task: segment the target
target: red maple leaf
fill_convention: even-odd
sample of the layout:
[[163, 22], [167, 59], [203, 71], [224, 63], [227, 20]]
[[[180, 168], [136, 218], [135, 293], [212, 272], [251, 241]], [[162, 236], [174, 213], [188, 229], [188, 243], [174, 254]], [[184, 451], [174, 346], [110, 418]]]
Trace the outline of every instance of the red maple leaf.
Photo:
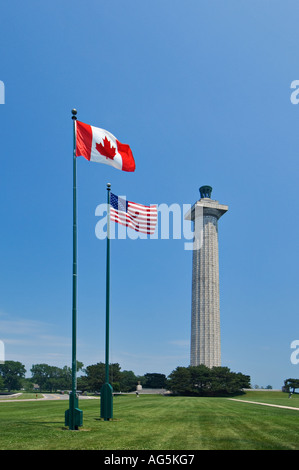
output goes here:
[[101, 142], [100, 144], [96, 143], [96, 148], [99, 153], [104, 156], [108, 159], [108, 158], [113, 160], [116, 154], [116, 149], [112, 146], [110, 141], [108, 140], [106, 136], [105, 137], [103, 141], [104, 145]]

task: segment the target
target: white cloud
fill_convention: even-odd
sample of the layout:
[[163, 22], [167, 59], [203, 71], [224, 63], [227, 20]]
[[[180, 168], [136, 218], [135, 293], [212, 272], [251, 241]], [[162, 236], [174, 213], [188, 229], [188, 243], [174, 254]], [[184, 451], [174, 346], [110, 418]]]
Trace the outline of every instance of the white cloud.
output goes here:
[[24, 364], [28, 374], [33, 364], [44, 363], [61, 367], [68, 365], [71, 361], [71, 338], [61, 335], [55, 334], [56, 325], [50, 323], [23, 318], [13, 317], [11, 315], [0, 312], [0, 338], [3, 342], [5, 346], [5, 360], [11, 360], [18, 361]]

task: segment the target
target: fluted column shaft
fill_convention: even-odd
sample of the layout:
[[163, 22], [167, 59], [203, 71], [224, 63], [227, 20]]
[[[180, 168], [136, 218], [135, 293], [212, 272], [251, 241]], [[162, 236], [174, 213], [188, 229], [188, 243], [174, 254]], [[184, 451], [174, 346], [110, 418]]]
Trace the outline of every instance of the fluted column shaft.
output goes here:
[[[202, 217], [202, 242], [198, 249], [193, 251], [192, 272], [192, 301], [191, 324], [191, 340], [190, 363], [193, 366], [203, 364], [209, 367], [217, 366], [221, 366], [221, 350], [220, 317], [219, 274], [218, 231], [218, 220], [229, 208], [209, 198], [201, 198], [193, 207], [185, 217], [187, 219], [192, 220], [196, 223], [196, 217]], [[200, 207], [201, 211], [195, 210]]]

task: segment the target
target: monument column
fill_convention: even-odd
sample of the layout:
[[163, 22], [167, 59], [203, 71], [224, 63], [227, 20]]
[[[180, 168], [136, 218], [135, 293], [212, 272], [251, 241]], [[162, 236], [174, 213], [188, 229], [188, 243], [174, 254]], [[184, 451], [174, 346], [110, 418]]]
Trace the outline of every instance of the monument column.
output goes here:
[[196, 247], [195, 243], [193, 253], [192, 278], [192, 302], [191, 325], [191, 352], [190, 365], [193, 366], [203, 364], [209, 367], [217, 366], [221, 366], [220, 323], [219, 278], [218, 235], [218, 219], [228, 210], [228, 206], [219, 204], [219, 202], [211, 199], [212, 187], [203, 185], [200, 189], [200, 200], [196, 202], [188, 213], [186, 214], [185, 219], [193, 221], [197, 227], [201, 228], [200, 232], [201, 238]]

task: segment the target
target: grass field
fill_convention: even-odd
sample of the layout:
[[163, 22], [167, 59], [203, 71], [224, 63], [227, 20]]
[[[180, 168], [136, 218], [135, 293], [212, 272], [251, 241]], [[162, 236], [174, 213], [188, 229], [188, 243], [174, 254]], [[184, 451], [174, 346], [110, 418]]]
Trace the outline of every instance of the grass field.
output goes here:
[[[226, 398], [168, 397], [157, 395], [142, 395], [138, 399], [133, 395], [125, 395], [114, 398], [114, 420], [105, 422], [100, 419], [100, 399], [79, 400], [79, 406], [83, 411], [83, 427], [78, 431], [69, 431], [64, 425], [64, 412], [68, 407], [68, 400], [29, 401], [0, 403], [0, 450], [61, 450], [65, 449], [104, 450], [262, 450], [299, 450], [299, 410], [293, 410], [263, 406], [256, 404], [232, 401]], [[247, 400], [288, 406], [299, 407], [299, 396], [293, 395], [292, 399], [288, 399], [288, 395], [278, 392], [258, 392], [252, 391], [236, 398], [243, 401]]]

